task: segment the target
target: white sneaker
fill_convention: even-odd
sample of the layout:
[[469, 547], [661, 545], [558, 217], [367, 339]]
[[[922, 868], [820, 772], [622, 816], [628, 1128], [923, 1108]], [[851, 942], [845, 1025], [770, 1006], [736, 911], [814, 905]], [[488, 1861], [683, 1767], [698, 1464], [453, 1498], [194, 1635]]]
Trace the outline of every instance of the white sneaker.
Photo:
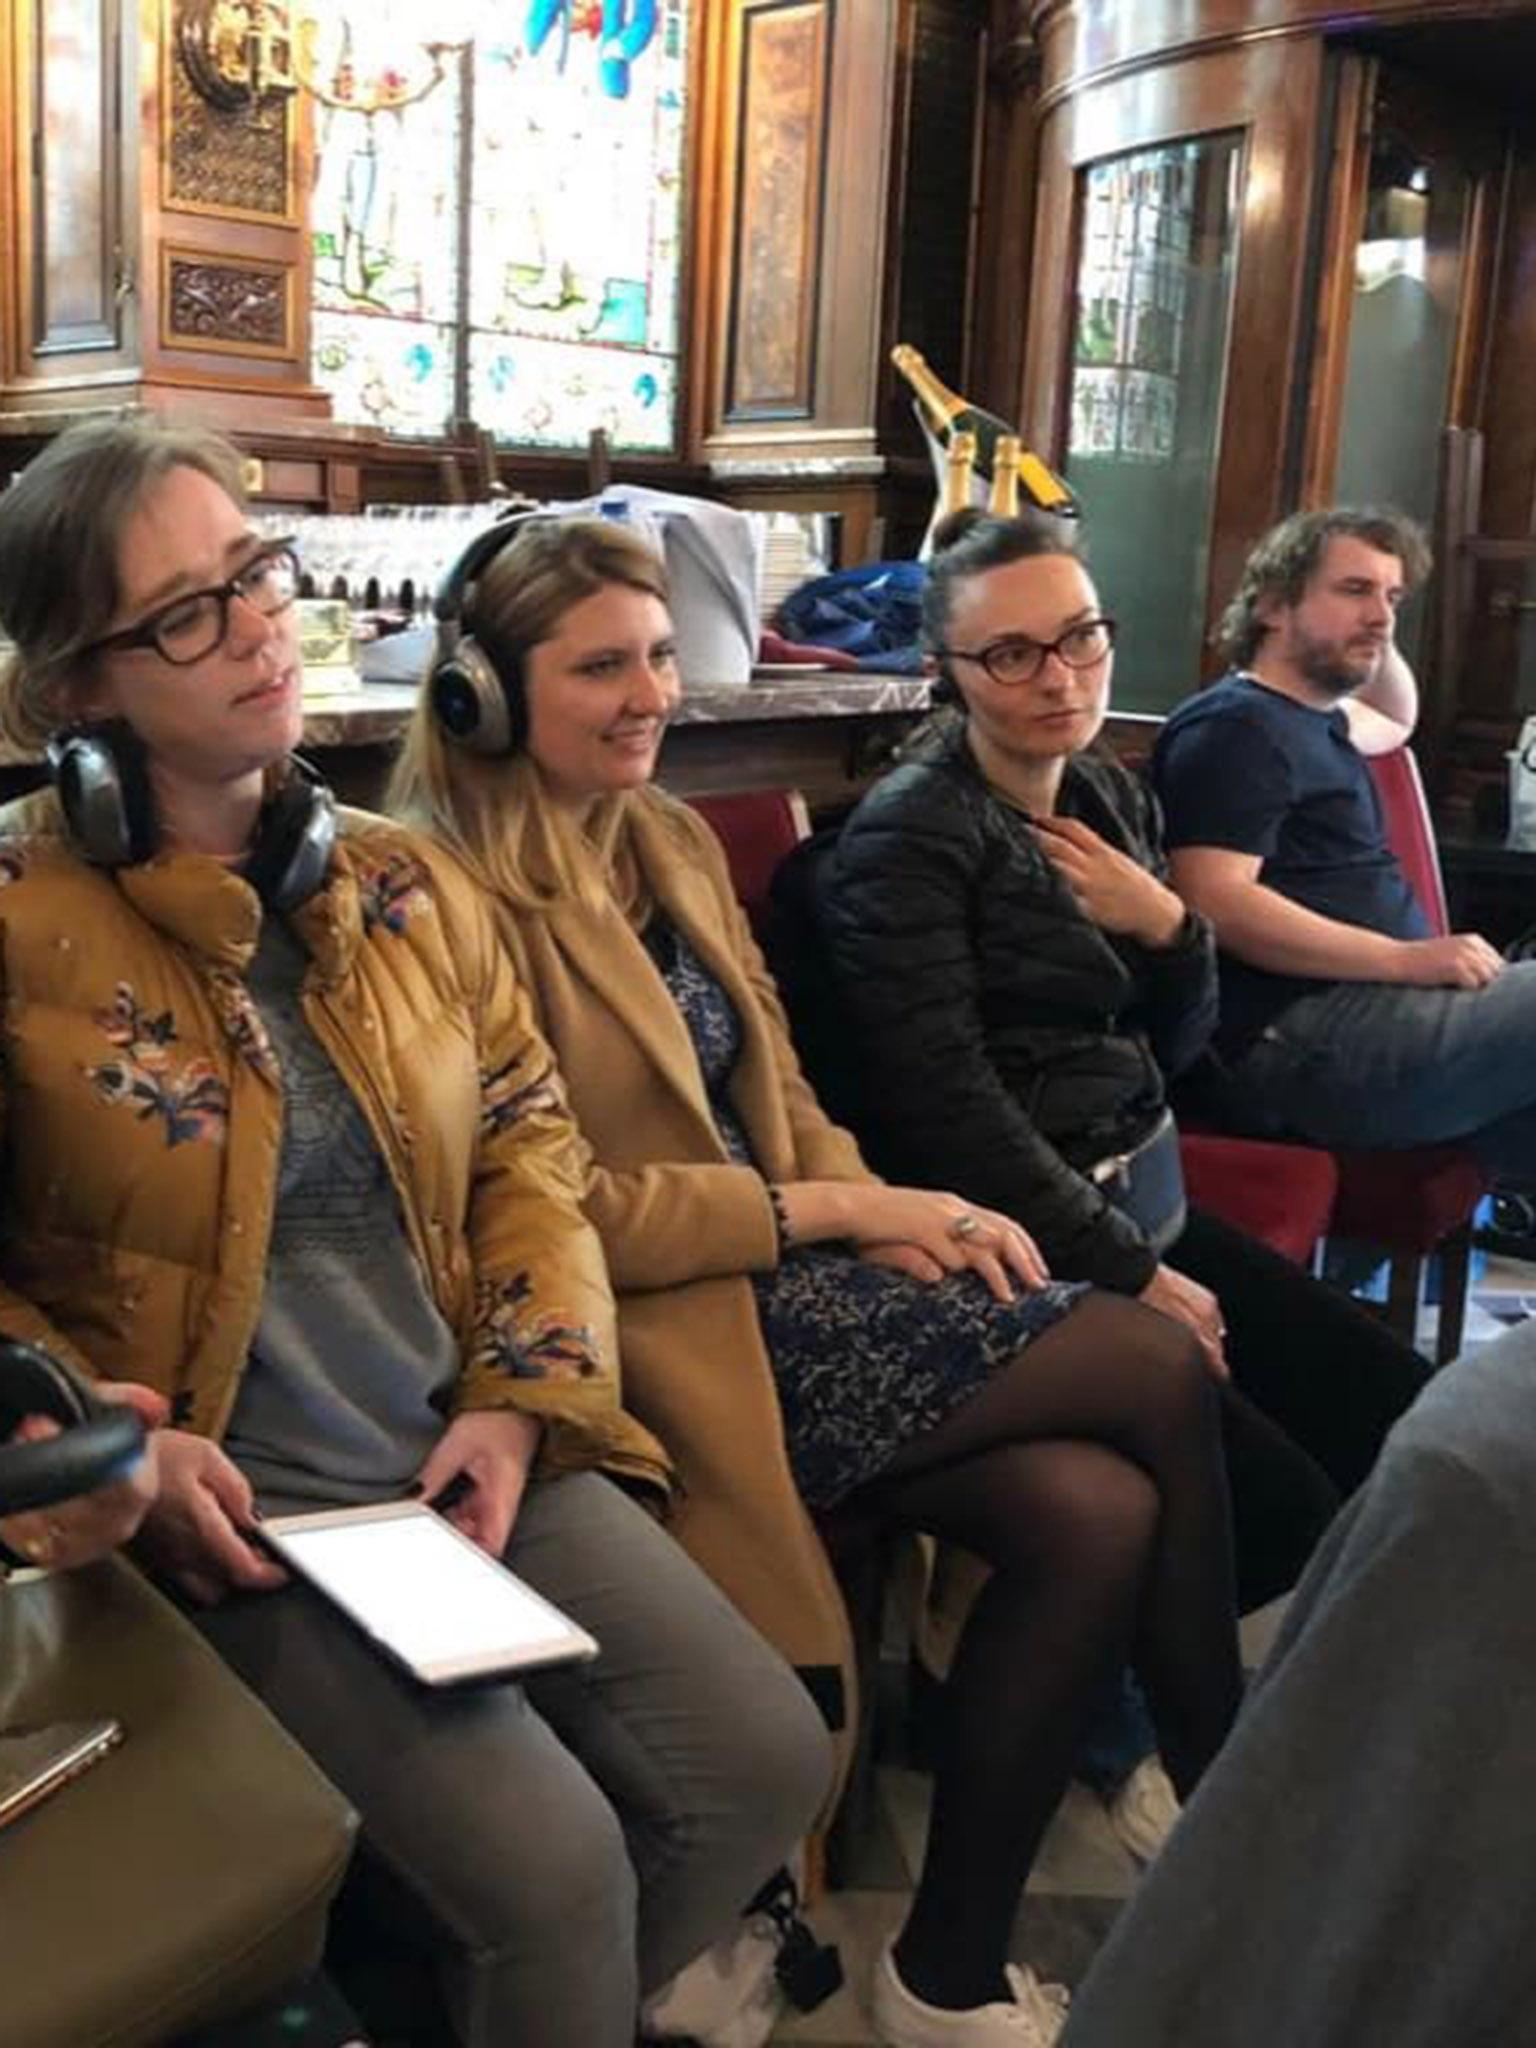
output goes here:
[[1182, 1808], [1160, 1759], [1154, 1755], [1144, 1759], [1105, 1804], [1111, 1828], [1122, 1845], [1137, 1862], [1146, 1865], [1155, 1859], [1178, 1819]]
[[897, 1973], [890, 1945], [885, 1946], [877, 1963], [872, 1988], [872, 2013], [877, 2034], [887, 2048], [1052, 2048], [1066, 2023], [1069, 1995], [1062, 1985], [1041, 1983], [1026, 1966], [1007, 1965], [1004, 1972], [1011, 1999], [959, 2010], [934, 2007], [910, 1992]]
[[772, 1921], [765, 1913], [746, 1916], [737, 1931], [698, 1956], [642, 2005], [640, 2038], [646, 2043], [685, 2040], [700, 2048], [763, 2048], [771, 2036], [783, 2003], [774, 1968], [780, 1943]]

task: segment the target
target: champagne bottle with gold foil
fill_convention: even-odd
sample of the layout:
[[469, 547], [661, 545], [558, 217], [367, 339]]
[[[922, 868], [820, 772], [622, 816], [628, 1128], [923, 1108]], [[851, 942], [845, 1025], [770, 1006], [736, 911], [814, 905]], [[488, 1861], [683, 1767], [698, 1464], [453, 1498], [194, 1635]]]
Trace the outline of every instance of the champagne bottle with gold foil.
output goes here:
[[961, 430], [950, 436], [945, 449], [945, 476], [938, 516], [944, 517], [973, 504], [973, 482], [976, 464], [976, 436], [967, 430]]
[[[940, 446], [947, 448], [956, 433], [967, 432], [974, 437], [976, 472], [984, 478], [993, 476], [999, 439], [1019, 439], [1004, 420], [964, 399], [940, 380], [917, 348], [899, 343], [891, 352], [892, 363], [913, 391], [930, 432]], [[1022, 499], [1047, 512], [1066, 518], [1079, 516], [1081, 506], [1067, 484], [1033, 453], [1021, 448], [1018, 473]]]
[[1020, 475], [1022, 445], [1018, 435], [1004, 434], [997, 438], [994, 451], [988, 509], [993, 516], [1009, 519], [1017, 517], [1019, 509]]
[[967, 431], [974, 436], [981, 468], [990, 474], [997, 438], [1012, 431], [1003, 419], [971, 404], [941, 381], [919, 350], [909, 344], [898, 344], [891, 352], [892, 363], [916, 395], [934, 435], [946, 443], [954, 432]]

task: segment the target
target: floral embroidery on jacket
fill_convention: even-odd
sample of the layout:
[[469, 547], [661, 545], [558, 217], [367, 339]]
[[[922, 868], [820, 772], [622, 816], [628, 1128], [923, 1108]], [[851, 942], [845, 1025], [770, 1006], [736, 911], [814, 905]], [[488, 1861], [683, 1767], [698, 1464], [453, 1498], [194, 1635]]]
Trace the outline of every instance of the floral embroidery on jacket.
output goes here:
[[94, 1011], [93, 1020], [111, 1043], [121, 1049], [121, 1055], [87, 1068], [87, 1076], [104, 1102], [130, 1105], [139, 1122], [158, 1116], [164, 1121], [168, 1147], [190, 1139], [222, 1143], [227, 1132], [229, 1091], [211, 1061], [202, 1056], [187, 1057], [178, 1065], [171, 1049], [178, 1041], [171, 1011], [151, 1016], [141, 1010], [128, 983], [118, 983], [112, 1007]]
[[258, 1073], [271, 1080], [281, 1079], [276, 1053], [265, 1023], [245, 981], [233, 972], [217, 971], [208, 976], [208, 987], [221, 1023], [237, 1052]]
[[513, 1378], [583, 1378], [597, 1373], [600, 1364], [595, 1336], [586, 1326], [561, 1320], [558, 1311], [528, 1309], [534, 1286], [526, 1268], [503, 1280], [480, 1279], [476, 1286], [476, 1333], [471, 1360], [477, 1366], [489, 1366]]
[[358, 881], [363, 930], [370, 931], [379, 924], [396, 935], [404, 930], [407, 920], [431, 910], [431, 898], [427, 886], [427, 870], [419, 858], [400, 852], [390, 854], [376, 869], [359, 871]]
[[517, 1054], [496, 1069], [481, 1071], [481, 1134], [487, 1137], [499, 1135], [529, 1115], [543, 1111], [564, 1111], [565, 1105], [560, 1085], [551, 1066], [546, 1063], [529, 1080], [519, 1078], [530, 1055]]

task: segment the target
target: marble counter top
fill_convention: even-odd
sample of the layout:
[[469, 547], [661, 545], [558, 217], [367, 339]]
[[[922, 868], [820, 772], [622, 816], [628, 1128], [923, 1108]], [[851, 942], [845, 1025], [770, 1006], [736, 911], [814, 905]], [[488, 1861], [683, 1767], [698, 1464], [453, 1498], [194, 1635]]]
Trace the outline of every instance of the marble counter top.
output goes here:
[[[685, 692], [673, 722], [677, 726], [749, 725], [794, 720], [829, 720], [888, 714], [917, 714], [928, 709], [930, 683], [922, 677], [823, 671], [787, 679], [776, 677], [737, 687], [691, 689]], [[402, 732], [415, 701], [415, 686], [399, 684], [360, 684], [323, 693], [314, 677], [306, 689], [304, 742], [305, 748], [380, 747], [392, 744]], [[0, 746], [0, 765], [15, 766], [29, 758], [8, 746]]]
[[[825, 671], [790, 679], [776, 677], [744, 686], [688, 689], [673, 718], [674, 725], [750, 724], [795, 719], [824, 719], [925, 711], [929, 706], [930, 682], [924, 677]], [[401, 731], [416, 698], [414, 685], [368, 684], [324, 696], [311, 685], [306, 694], [305, 744], [311, 747], [372, 745], [389, 742]]]

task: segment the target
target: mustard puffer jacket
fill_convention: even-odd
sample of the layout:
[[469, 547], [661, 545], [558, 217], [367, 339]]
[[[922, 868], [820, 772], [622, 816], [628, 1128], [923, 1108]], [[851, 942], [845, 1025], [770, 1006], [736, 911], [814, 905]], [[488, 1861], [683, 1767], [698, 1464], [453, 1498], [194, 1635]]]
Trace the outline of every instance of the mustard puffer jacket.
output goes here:
[[[248, 883], [211, 858], [176, 852], [107, 872], [73, 852], [50, 791], [0, 810], [0, 1327], [105, 1378], [142, 1380], [170, 1397], [174, 1424], [218, 1439], [234, 1406], [261, 1305], [283, 1121], [282, 1076], [243, 977], [259, 935], [262, 907]], [[542, 1420], [544, 1470], [596, 1465], [665, 1487], [666, 1454], [620, 1407], [613, 1303], [598, 1238], [581, 1211], [589, 1166], [547, 1051], [478, 893], [451, 861], [397, 825], [345, 810], [327, 884], [289, 919], [311, 962], [301, 997], [305, 1019], [364, 1112], [397, 1190], [411, 1247], [461, 1350], [458, 1409], [514, 1407]]]

